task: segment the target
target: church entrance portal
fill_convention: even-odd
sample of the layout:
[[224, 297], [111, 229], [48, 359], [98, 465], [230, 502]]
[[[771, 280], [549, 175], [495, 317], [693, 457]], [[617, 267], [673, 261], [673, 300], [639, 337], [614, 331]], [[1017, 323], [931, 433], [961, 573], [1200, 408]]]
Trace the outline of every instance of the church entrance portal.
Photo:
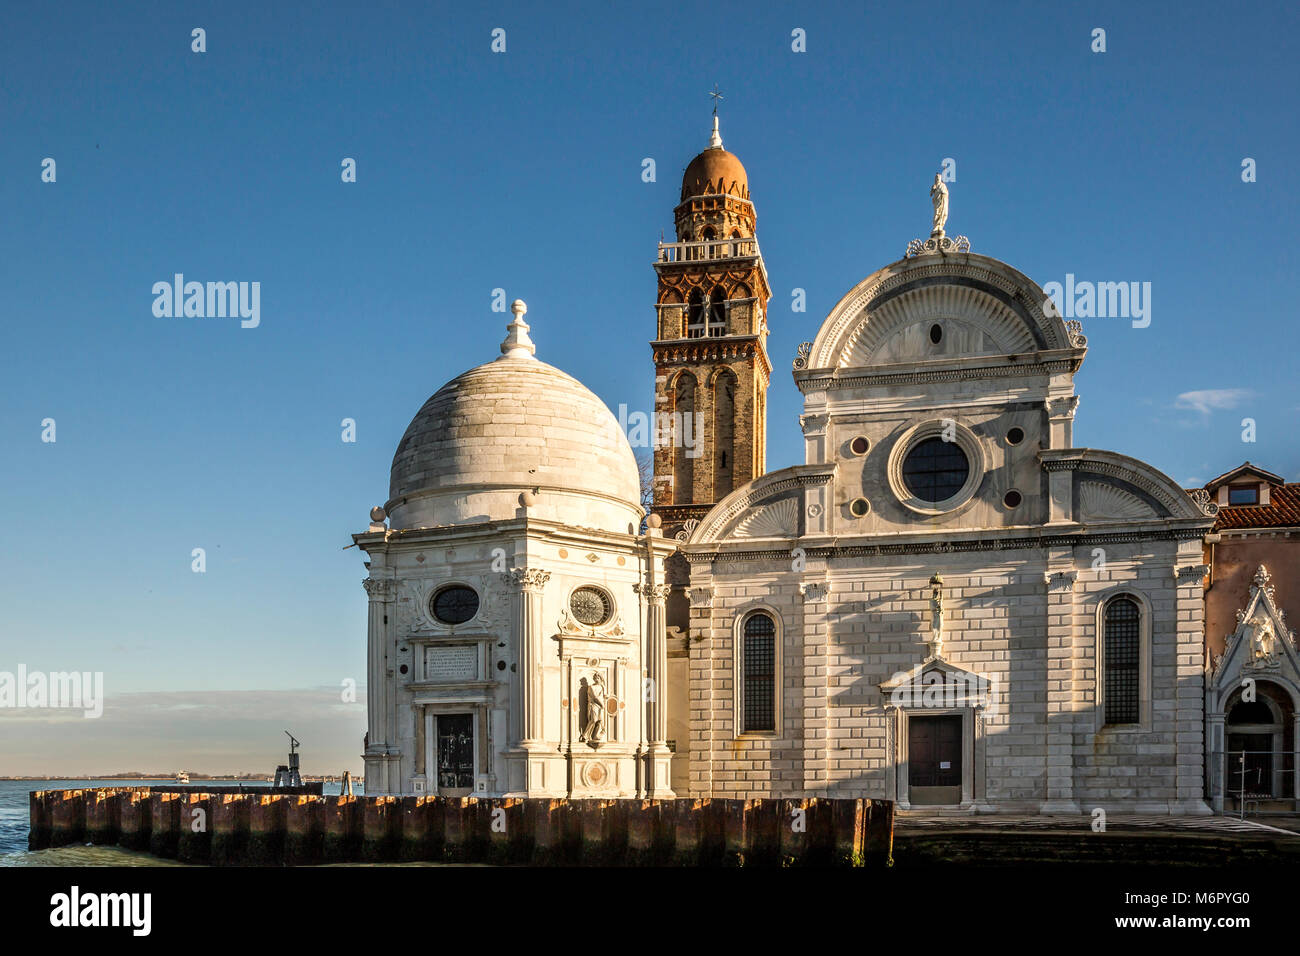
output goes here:
[[471, 714], [438, 714], [434, 719], [436, 729], [437, 781], [437, 792], [439, 796], [452, 797], [470, 796], [474, 785], [474, 747], [473, 718]]
[[914, 715], [908, 719], [908, 753], [909, 801], [913, 806], [956, 805], [962, 800], [962, 719], [961, 715], [926, 716]]

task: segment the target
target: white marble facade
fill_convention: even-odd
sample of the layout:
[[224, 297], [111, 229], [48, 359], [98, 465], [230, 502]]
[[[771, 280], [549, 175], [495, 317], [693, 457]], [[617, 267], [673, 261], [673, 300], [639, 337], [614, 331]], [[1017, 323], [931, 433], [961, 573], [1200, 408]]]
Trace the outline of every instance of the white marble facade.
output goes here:
[[[369, 555], [369, 724], [365, 752], [367, 792], [550, 796], [669, 796], [674, 759], [682, 797], [862, 796], [957, 810], [1207, 813], [1201, 545], [1215, 510], [1145, 463], [1119, 454], [1073, 447], [1074, 377], [1087, 351], [1083, 335], [1052, 312], [1042, 288], [1003, 262], [969, 252], [966, 239], [933, 238], [850, 289], [799, 353], [793, 376], [804, 397], [805, 463], [765, 475], [733, 491], [675, 542], [659, 534], [655, 515], [643, 534], [636, 461], [608, 408], [575, 380], [535, 358], [520, 307], [499, 358], [452, 380], [416, 415], [394, 459], [390, 498], [356, 542]], [[679, 548], [690, 565], [686, 688], [666, 688], [664, 560]], [[688, 733], [669, 754], [667, 722]]]
[[639, 480], [633, 453], [609, 409], [575, 379], [536, 359], [520, 301], [500, 358], [468, 371], [439, 390], [412, 421], [394, 459], [389, 501], [354, 540], [369, 555], [368, 724], [364, 753], [367, 793], [501, 796], [618, 797], [671, 796], [665, 718], [658, 691], [666, 668], [663, 562], [671, 548], [654, 527], [640, 535]]
[[[1209, 812], [1203, 799], [1202, 541], [1213, 515], [1158, 470], [1123, 455], [1073, 447], [1074, 377], [1087, 342], [1051, 311], [1042, 288], [998, 259], [921, 249], [860, 282], [837, 304], [795, 363], [795, 380], [804, 396], [805, 463], [768, 474], [728, 495], [693, 530], [684, 548], [691, 571], [691, 792], [719, 796], [856, 795], [967, 810]], [[776, 640], [774, 716], [745, 711], [745, 695], [768, 686], [745, 679], [746, 622], [757, 614]], [[1114, 665], [1107, 671], [1105, 627], [1115, 628]]]

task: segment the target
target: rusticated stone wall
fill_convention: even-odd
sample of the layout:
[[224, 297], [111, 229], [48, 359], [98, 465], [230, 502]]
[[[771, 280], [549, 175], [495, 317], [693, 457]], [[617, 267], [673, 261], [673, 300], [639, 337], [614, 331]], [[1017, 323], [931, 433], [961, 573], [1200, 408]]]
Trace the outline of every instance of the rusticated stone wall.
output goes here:
[[31, 794], [29, 847], [39, 849], [83, 842], [115, 844], [198, 865], [309, 865], [323, 863], [419, 861], [547, 865], [732, 866], [736, 865], [883, 866], [892, 858], [893, 804], [863, 799], [707, 800], [680, 799], [660, 801], [461, 798], [181, 792], [133, 788], [96, 789], [38, 791]]

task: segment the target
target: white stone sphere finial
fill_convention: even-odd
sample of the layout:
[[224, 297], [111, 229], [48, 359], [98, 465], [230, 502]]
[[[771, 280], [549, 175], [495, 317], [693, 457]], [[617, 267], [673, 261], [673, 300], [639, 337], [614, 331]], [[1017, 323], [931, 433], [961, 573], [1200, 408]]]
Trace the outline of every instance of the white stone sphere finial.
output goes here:
[[511, 310], [514, 316], [513, 321], [507, 327], [508, 333], [506, 338], [501, 345], [502, 359], [510, 359], [531, 358], [535, 357], [535, 346], [528, 334], [530, 327], [524, 322], [523, 317], [527, 310], [526, 302], [517, 298], [511, 305]]

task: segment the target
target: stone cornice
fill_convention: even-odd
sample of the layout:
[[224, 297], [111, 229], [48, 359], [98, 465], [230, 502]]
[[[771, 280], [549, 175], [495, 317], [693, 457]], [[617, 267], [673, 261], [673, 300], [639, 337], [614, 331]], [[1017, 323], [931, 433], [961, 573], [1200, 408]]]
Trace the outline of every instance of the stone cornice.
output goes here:
[[818, 543], [819, 539], [794, 539], [773, 547], [758, 549], [720, 549], [717, 542], [696, 543], [683, 548], [683, 554], [692, 565], [716, 561], [736, 561], [788, 559], [791, 547], [800, 547], [808, 558], [824, 559], [897, 555], [933, 555], [938, 554], [1053, 549], [1162, 540], [1200, 540], [1204, 530], [1194, 527], [1167, 527], [1160, 529], [1130, 532], [1095, 532], [1051, 533], [1038, 536], [918, 541], [894, 544], [840, 544], [836, 538], [827, 543]]
[[657, 340], [652, 343], [652, 360], [657, 365], [687, 365], [741, 358], [759, 358], [766, 374], [770, 377], [772, 367], [761, 335], [752, 335], [703, 337], [687, 339]]
[[[630, 547], [642, 548], [643, 537], [635, 534], [569, 525], [548, 519], [528, 518], [512, 518], [492, 521], [432, 527], [390, 530], [384, 534], [365, 533], [352, 535], [356, 544], [367, 551], [395, 550], [395, 545], [404, 550], [424, 545], [447, 546], [454, 539], [496, 538], [502, 535], [517, 535], [543, 538], [561, 543], [572, 543], [586, 547], [601, 545], [618, 549], [623, 554]], [[663, 538], [655, 538], [656, 547], [662, 547]]]
[[1082, 355], [1069, 358], [1042, 358], [1059, 353], [1030, 353], [1027, 361], [1002, 364], [990, 364], [987, 360], [955, 367], [945, 363], [948, 367], [931, 369], [917, 368], [892, 372], [874, 372], [868, 369], [836, 369], [814, 368], [794, 372], [795, 384], [803, 393], [836, 389], [911, 384], [923, 384], [1004, 378], [1025, 378], [1028, 369], [1038, 374], [1076, 373], [1081, 365]]

